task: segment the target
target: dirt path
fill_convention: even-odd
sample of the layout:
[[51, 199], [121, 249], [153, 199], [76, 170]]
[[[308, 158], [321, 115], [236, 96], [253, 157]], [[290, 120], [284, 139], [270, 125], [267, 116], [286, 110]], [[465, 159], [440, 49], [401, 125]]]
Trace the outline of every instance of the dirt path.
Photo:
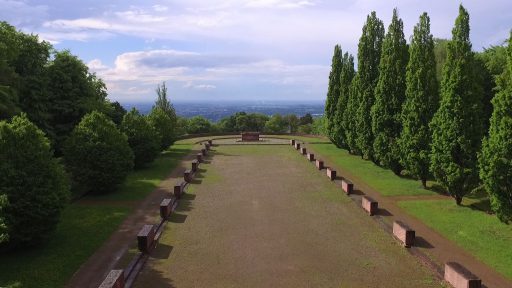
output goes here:
[[[418, 252], [430, 258], [438, 267], [442, 272], [444, 268], [444, 263], [451, 261], [455, 261], [461, 263], [471, 271], [480, 277], [485, 287], [502, 288], [512, 287], [512, 283], [497, 272], [458, 246], [453, 242], [446, 238], [427, 226], [420, 220], [405, 213], [397, 204], [398, 201], [407, 200], [421, 200], [444, 199], [451, 199], [447, 196], [440, 195], [410, 196], [393, 196], [389, 197], [383, 196], [374, 189], [366, 184], [355, 175], [339, 167], [332, 165], [333, 161], [320, 155], [314, 150], [314, 145], [306, 145], [308, 150], [313, 151], [318, 158], [324, 160], [327, 166], [334, 166], [338, 172], [338, 176], [346, 177], [352, 181], [356, 190], [361, 191], [375, 199], [379, 202], [379, 207], [383, 207], [384, 215], [383, 220], [389, 227], [394, 220], [402, 220], [415, 229], [417, 237], [420, 241], [420, 245], [412, 248], [412, 252]], [[354, 194], [356, 199], [361, 197]], [[339, 180], [337, 185], [342, 185]], [[473, 236], [478, 237], [478, 235]]]
[[[170, 174], [166, 179], [161, 182], [160, 187], [156, 189], [145, 199], [142, 202], [130, 201], [136, 208], [134, 212], [124, 220], [117, 231], [111, 235], [107, 241], [78, 269], [67, 284], [66, 287], [73, 288], [77, 287], [92, 288], [97, 288], [104, 279], [111, 269], [117, 267], [120, 260], [129, 248], [133, 247], [136, 242], [136, 236], [143, 224], [156, 222], [158, 215], [158, 206], [163, 198], [170, 193], [173, 186], [177, 178], [181, 177], [183, 171], [188, 168], [188, 160], [192, 159], [197, 151], [193, 150], [190, 155], [186, 156], [183, 160]], [[100, 201], [96, 202], [92, 200], [81, 200], [87, 205], [104, 204]], [[107, 203], [113, 203], [112, 201]], [[128, 202], [122, 201], [124, 203]]]
[[200, 175], [189, 188], [186, 195], [166, 227], [159, 244], [135, 283], [135, 287], [437, 287], [441, 285], [432, 274], [385, 232], [362, 210], [340, 192], [338, 187], [289, 146], [217, 146], [209, 164], [202, 165]]

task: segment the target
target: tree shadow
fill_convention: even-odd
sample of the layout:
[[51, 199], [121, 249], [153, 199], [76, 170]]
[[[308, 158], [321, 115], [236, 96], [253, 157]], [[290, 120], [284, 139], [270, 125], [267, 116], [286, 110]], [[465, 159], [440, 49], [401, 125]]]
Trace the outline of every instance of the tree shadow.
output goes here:
[[431, 183], [433, 184], [429, 187], [425, 188], [425, 189], [436, 193], [442, 195], [448, 195], [448, 193], [446, 189], [441, 185], [437, 183]]

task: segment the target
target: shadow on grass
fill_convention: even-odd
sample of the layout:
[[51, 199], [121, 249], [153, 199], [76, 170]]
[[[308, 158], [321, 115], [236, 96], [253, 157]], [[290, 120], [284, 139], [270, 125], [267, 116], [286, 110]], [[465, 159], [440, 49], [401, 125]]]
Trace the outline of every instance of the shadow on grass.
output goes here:
[[183, 214], [176, 213], [172, 213], [170, 217], [169, 218], [169, 222], [176, 223], [180, 223], [180, 224], [185, 222], [187, 217], [187, 215]]
[[431, 186], [426, 188], [426, 190], [427, 190], [437, 193], [441, 195], [448, 195], [448, 194], [445, 188], [441, 185], [437, 183], [432, 183]]
[[431, 249], [436, 248], [431, 244], [427, 241], [427, 240], [420, 236], [416, 236], [414, 240], [414, 246], [416, 247], [428, 249]]
[[393, 216], [392, 212], [391, 214], [387, 209], [382, 208], [378, 208], [377, 216], [378, 215], [386, 217]]
[[150, 256], [151, 258], [160, 259], [168, 259], [173, 249], [173, 246], [167, 245], [162, 243], [158, 243], [154, 250], [152, 251]]

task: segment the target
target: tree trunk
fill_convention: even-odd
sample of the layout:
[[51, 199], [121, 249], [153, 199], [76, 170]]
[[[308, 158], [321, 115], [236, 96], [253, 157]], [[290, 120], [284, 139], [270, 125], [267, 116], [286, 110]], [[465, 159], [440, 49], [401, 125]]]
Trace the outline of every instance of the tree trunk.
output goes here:
[[423, 188], [425, 188], [426, 190], [427, 186], [427, 179], [423, 178], [422, 177], [421, 181]]
[[456, 203], [459, 207], [460, 206], [462, 201], [462, 197], [458, 195], [455, 196]]

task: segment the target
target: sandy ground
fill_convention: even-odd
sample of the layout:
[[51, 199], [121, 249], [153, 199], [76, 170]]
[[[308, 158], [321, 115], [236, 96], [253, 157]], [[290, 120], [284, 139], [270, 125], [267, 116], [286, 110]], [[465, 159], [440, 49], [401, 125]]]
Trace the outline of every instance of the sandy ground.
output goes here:
[[350, 199], [341, 193], [340, 187], [330, 181], [302, 156], [288, 145], [216, 146], [207, 164], [201, 165], [200, 172], [166, 228], [158, 246], [137, 279], [134, 287], [441, 287], [439, 281], [423, 266]]

